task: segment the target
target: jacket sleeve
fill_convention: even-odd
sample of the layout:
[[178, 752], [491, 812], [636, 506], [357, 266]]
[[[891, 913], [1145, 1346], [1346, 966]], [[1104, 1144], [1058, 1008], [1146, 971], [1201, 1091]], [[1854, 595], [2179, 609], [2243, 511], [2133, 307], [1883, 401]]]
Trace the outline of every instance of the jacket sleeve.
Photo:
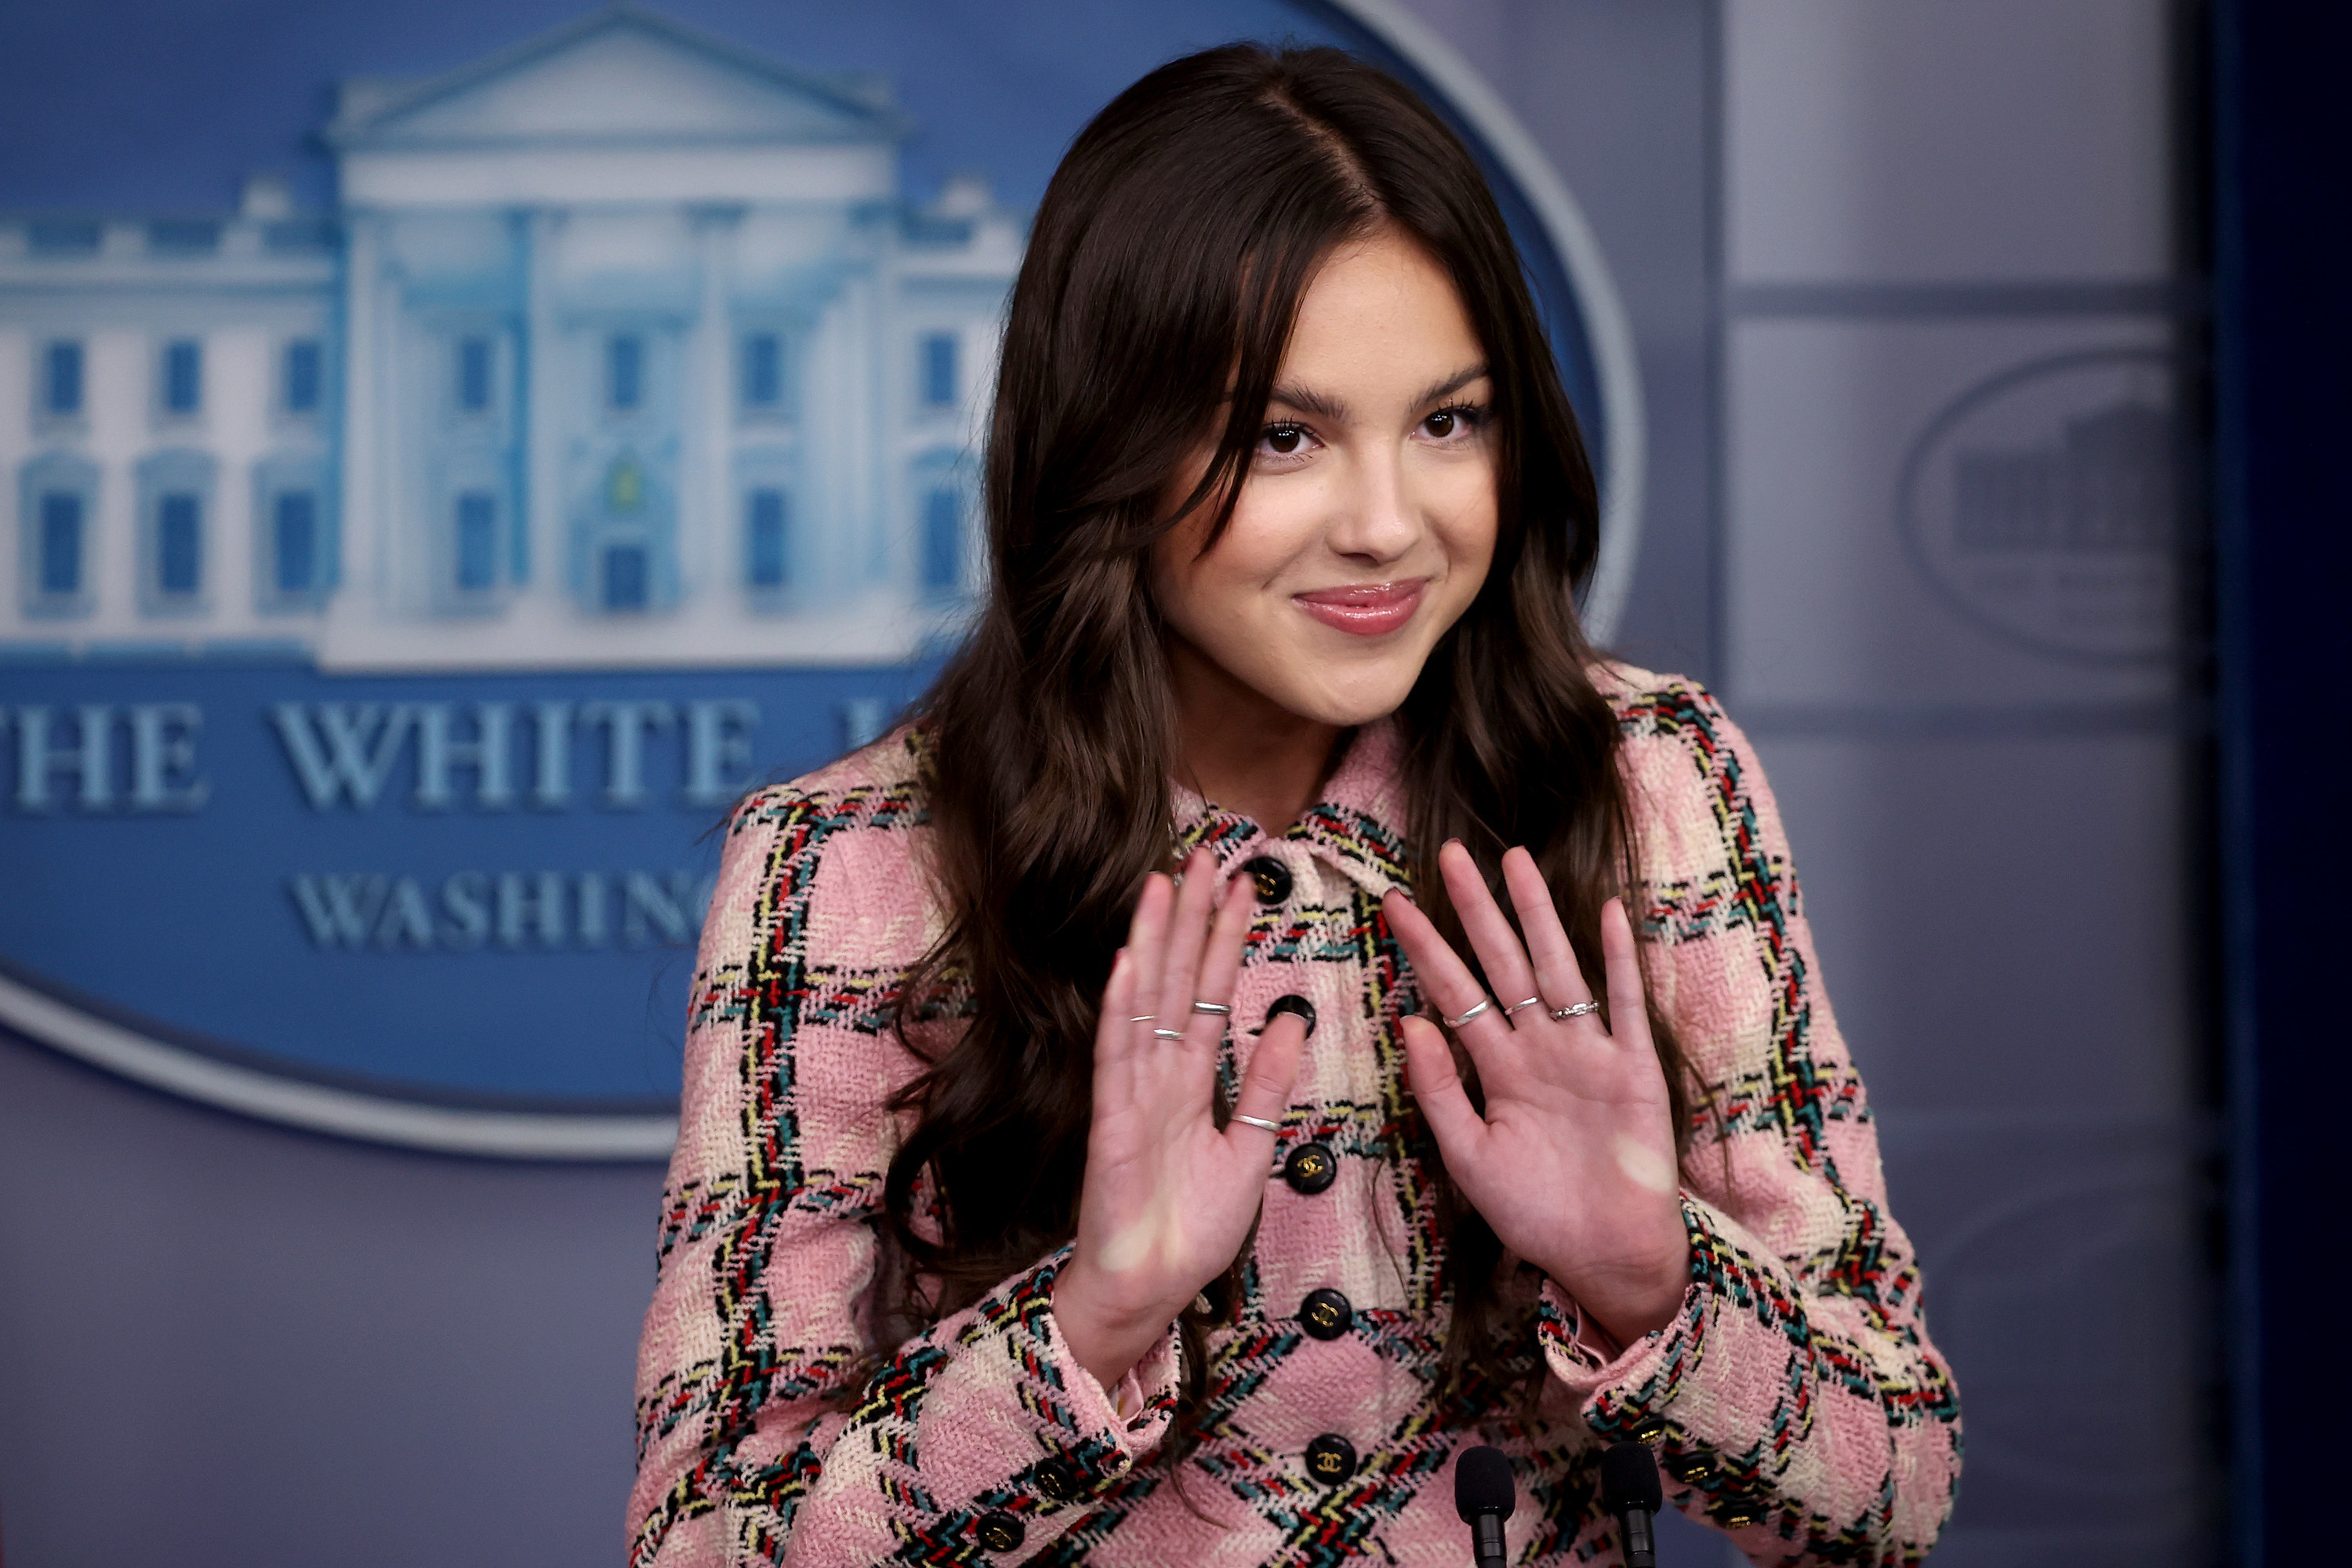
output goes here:
[[1773, 797], [1744, 740], [1705, 689], [1680, 680], [1619, 698], [1640, 832], [1651, 988], [1702, 1086], [1684, 1173], [1684, 1213], [1691, 1247], [1691, 1281], [1676, 1320], [1621, 1352], [1580, 1319], [1575, 1301], [1547, 1282], [1538, 1326], [1552, 1371], [1601, 1440], [1641, 1439], [1658, 1451], [1671, 1505], [1726, 1531], [1755, 1563], [1918, 1563], [1935, 1543], [1952, 1509], [1961, 1454], [1958, 1391], [1927, 1332], [1915, 1253], [1887, 1208], [1873, 1118], [1826, 999]]
[[871, 1323], [881, 1256], [877, 1221], [893, 1131], [884, 1103], [914, 1066], [887, 1025], [898, 975], [929, 941], [930, 922], [910, 847], [919, 824], [904, 790], [866, 784], [835, 790], [786, 786], [751, 798], [732, 818], [690, 998], [680, 1132], [663, 1200], [656, 1289], [641, 1339], [636, 1397], [638, 1473], [627, 1516], [632, 1566], [1019, 1563], [1050, 1544], [1158, 1443], [1171, 1418], [1176, 1374], [1174, 1337], [1108, 1394], [1073, 1359], [1050, 1310], [1057, 1253], [896, 1348], [876, 1346]]

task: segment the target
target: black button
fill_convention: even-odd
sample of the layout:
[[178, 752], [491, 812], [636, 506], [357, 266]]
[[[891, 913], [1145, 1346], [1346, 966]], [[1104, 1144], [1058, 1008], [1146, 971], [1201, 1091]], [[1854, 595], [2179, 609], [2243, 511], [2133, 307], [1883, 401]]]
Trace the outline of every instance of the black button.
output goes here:
[[1066, 1461], [1058, 1458], [1047, 1458], [1037, 1466], [1035, 1475], [1036, 1489], [1048, 1500], [1056, 1503], [1066, 1502], [1077, 1495], [1081, 1489], [1081, 1479], [1076, 1470]]
[[1244, 861], [1242, 868], [1252, 879], [1256, 896], [1261, 904], [1271, 907], [1281, 904], [1289, 897], [1293, 885], [1291, 871], [1280, 860], [1267, 856], [1257, 856]]
[[1299, 1310], [1298, 1318], [1306, 1334], [1319, 1341], [1334, 1341], [1347, 1332], [1352, 1322], [1352, 1307], [1347, 1297], [1337, 1289], [1326, 1288], [1314, 1290], [1306, 1297]]
[[1311, 1037], [1317, 1026], [1317, 1012], [1311, 1002], [1301, 994], [1290, 994], [1278, 998], [1268, 1007], [1265, 1024], [1270, 1026], [1274, 1020], [1284, 1014], [1295, 1014], [1303, 1019], [1307, 1035]]
[[1314, 1438], [1305, 1449], [1307, 1470], [1315, 1479], [1327, 1485], [1336, 1485], [1350, 1478], [1358, 1467], [1358, 1455], [1353, 1446], [1346, 1437], [1334, 1434], [1326, 1434]]
[[1317, 1194], [1328, 1189], [1336, 1179], [1337, 1161], [1331, 1150], [1322, 1143], [1305, 1143], [1294, 1148], [1286, 1161], [1284, 1171], [1285, 1179], [1295, 1191], [1307, 1195]]
[[977, 1533], [982, 1543], [991, 1550], [999, 1552], [1009, 1552], [1018, 1550], [1025, 1538], [1025, 1529], [1021, 1521], [1013, 1515], [1001, 1511], [992, 1511], [982, 1515], [977, 1524]]
[[1684, 1483], [1695, 1484], [1706, 1479], [1711, 1470], [1711, 1465], [1706, 1456], [1696, 1454], [1685, 1454], [1667, 1458], [1664, 1467]]

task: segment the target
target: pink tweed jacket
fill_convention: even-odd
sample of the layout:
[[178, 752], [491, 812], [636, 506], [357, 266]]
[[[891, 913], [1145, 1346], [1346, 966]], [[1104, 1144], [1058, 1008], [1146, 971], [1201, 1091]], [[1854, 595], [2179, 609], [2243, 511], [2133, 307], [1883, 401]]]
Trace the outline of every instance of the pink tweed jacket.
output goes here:
[[916, 1068], [888, 1026], [901, 975], [940, 930], [925, 879], [918, 738], [903, 731], [737, 809], [692, 990], [681, 1130], [659, 1226], [659, 1283], [644, 1329], [637, 1394], [639, 1474], [628, 1516], [632, 1564], [1216, 1564], [1460, 1563], [1468, 1547], [1450, 1499], [1456, 1450], [1490, 1440], [1511, 1455], [1522, 1497], [1507, 1532], [1515, 1563], [1617, 1563], [1615, 1531], [1595, 1495], [1599, 1447], [1630, 1436], [1654, 1446], [1673, 1505], [1727, 1531], [1755, 1563], [1919, 1562], [1948, 1516], [1960, 1461], [1957, 1392], [1927, 1333], [1912, 1248], [1886, 1209], [1872, 1116], [1826, 1001], [1772, 796], [1743, 739], [1706, 692], [1690, 682], [1610, 666], [1601, 677], [1622, 723], [1646, 878], [1640, 892], [1656, 995], [1707, 1090], [1684, 1178], [1692, 1276], [1678, 1318], [1663, 1331], [1615, 1347], [1549, 1281], [1527, 1283], [1524, 1354], [1547, 1369], [1535, 1414], [1444, 1391], [1436, 1376], [1452, 1298], [1425, 1164], [1436, 1156], [1404, 1090], [1397, 1018], [1416, 1007], [1412, 977], [1378, 909], [1406, 876], [1392, 731], [1360, 731], [1318, 805], [1281, 836], [1176, 791], [1178, 836], [1253, 872], [1260, 897], [1227, 1044], [1239, 1065], [1272, 1010], [1304, 1010], [1315, 1025], [1271, 1166], [1237, 1321], [1213, 1335], [1199, 1442], [1174, 1473], [1155, 1451], [1171, 1426], [1180, 1352], [1172, 1336], [1117, 1389], [1105, 1390], [1071, 1358], [1051, 1308], [1056, 1253], [869, 1364], [880, 1187], [895, 1131], [881, 1104]]

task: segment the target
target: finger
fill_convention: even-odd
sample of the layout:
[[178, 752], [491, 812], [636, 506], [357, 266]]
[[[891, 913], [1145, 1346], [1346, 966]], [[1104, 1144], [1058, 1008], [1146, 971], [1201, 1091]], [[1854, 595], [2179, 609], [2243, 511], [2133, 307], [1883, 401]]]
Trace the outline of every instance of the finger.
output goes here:
[[[1250, 924], [1250, 898], [1246, 879], [1236, 877], [1227, 883], [1202, 957], [1199, 973], [1188, 993], [1191, 1001], [1230, 1007]], [[1230, 1015], [1191, 1013], [1185, 1024], [1187, 1047], [1205, 1050], [1211, 1059], [1226, 1029]]]
[[1149, 1039], [1160, 987], [1172, 888], [1167, 877], [1155, 872], [1148, 876], [1130, 923], [1128, 943], [1133, 987], [1129, 1005], [1120, 1016], [1122, 1021], [1138, 1015], [1144, 1020], [1129, 1024], [1131, 1037], [1139, 1041]]
[[[1391, 891], [1382, 902], [1383, 912], [1406, 952], [1427, 1000], [1436, 1010], [1440, 1018], [1459, 1017], [1486, 999], [1475, 977], [1418, 907], [1403, 893]], [[1483, 1072], [1489, 1070], [1491, 1055], [1507, 1043], [1512, 1031], [1500, 1019], [1500, 1007], [1489, 1005], [1456, 1031]]]
[[1532, 856], [1525, 848], [1516, 847], [1507, 852], [1501, 865], [1534, 968], [1537, 989], [1545, 999], [1547, 1009], [1575, 1005], [1590, 999], [1590, 991], [1549, 890]]
[[[1233, 1113], [1278, 1124], [1283, 1121], [1294, 1086], [1307, 1033], [1304, 1022], [1297, 1014], [1285, 1013], [1262, 1032], [1236, 1095]], [[1236, 1120], [1230, 1121], [1224, 1135], [1238, 1145], [1255, 1149], [1255, 1158], [1261, 1158], [1276, 1134]], [[1252, 1143], [1253, 1139], [1269, 1141], [1265, 1143]]]
[[1486, 1123], [1471, 1101], [1444, 1037], [1436, 1026], [1415, 1016], [1401, 1019], [1409, 1083], [1447, 1162], [1472, 1155], [1486, 1131]]
[[1533, 971], [1521, 942], [1486, 886], [1474, 858], [1459, 841], [1450, 840], [1440, 848], [1439, 868], [1467, 936], [1492, 988], [1498, 1012], [1538, 993]]
[[1654, 1053], [1636, 944], [1622, 899], [1611, 898], [1602, 908], [1601, 922], [1612, 1037], [1621, 1043]]
[[1131, 1091], [1131, 1062], [1134, 1047], [1134, 1029], [1128, 1023], [1134, 994], [1133, 973], [1129, 950], [1121, 947], [1115, 955], [1105, 988], [1098, 1022], [1095, 1055], [1094, 1101], [1097, 1106], [1118, 1103]]
[[1193, 984], [1198, 976], [1211, 911], [1218, 891], [1214, 858], [1204, 850], [1197, 850], [1184, 861], [1181, 886], [1175, 889], [1160, 981], [1157, 994], [1160, 1028], [1184, 1030], [1188, 1027]]

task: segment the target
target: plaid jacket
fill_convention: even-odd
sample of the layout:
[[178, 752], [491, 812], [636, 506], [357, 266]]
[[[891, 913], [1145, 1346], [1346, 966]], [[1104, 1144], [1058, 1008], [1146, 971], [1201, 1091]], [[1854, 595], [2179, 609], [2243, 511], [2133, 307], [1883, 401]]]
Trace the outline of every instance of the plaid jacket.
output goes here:
[[1873, 1120], [1824, 994], [1773, 798], [1742, 737], [1703, 689], [1617, 666], [1601, 676], [1622, 724], [1645, 875], [1641, 891], [1654, 993], [1707, 1091], [1684, 1173], [1692, 1279], [1677, 1320], [1627, 1348], [1607, 1343], [1549, 1281], [1526, 1280], [1521, 1352], [1545, 1377], [1533, 1415], [1436, 1378], [1452, 1292], [1425, 1171], [1434, 1151], [1403, 1089], [1398, 1017], [1416, 1007], [1412, 973], [1378, 910], [1406, 875], [1391, 731], [1362, 731], [1317, 805], [1278, 838], [1179, 790], [1173, 804], [1182, 847], [1208, 843], [1227, 868], [1255, 860], [1260, 894], [1226, 1048], [1244, 1062], [1271, 1008], [1307, 1006], [1316, 1021], [1272, 1164], [1236, 1323], [1213, 1335], [1199, 1443], [1179, 1468], [1156, 1461], [1178, 1387], [1174, 1338], [1108, 1392], [1073, 1360], [1050, 1310], [1053, 1255], [866, 1367], [881, 1186], [895, 1131], [880, 1105], [916, 1068], [887, 1026], [902, 974], [940, 929], [923, 874], [917, 739], [904, 732], [743, 804], [733, 816], [691, 997], [682, 1121], [659, 1224], [659, 1283], [643, 1332], [637, 1396], [639, 1472], [627, 1519], [632, 1564], [1227, 1563], [1458, 1563], [1467, 1543], [1450, 1500], [1456, 1447], [1492, 1440], [1512, 1455], [1523, 1498], [1507, 1528], [1515, 1563], [1617, 1563], [1615, 1531], [1596, 1497], [1599, 1447], [1631, 1436], [1654, 1446], [1673, 1505], [1727, 1531], [1757, 1563], [1919, 1562], [1948, 1517], [1960, 1460], [1957, 1390], [1927, 1334], [1912, 1248], [1886, 1209]]

